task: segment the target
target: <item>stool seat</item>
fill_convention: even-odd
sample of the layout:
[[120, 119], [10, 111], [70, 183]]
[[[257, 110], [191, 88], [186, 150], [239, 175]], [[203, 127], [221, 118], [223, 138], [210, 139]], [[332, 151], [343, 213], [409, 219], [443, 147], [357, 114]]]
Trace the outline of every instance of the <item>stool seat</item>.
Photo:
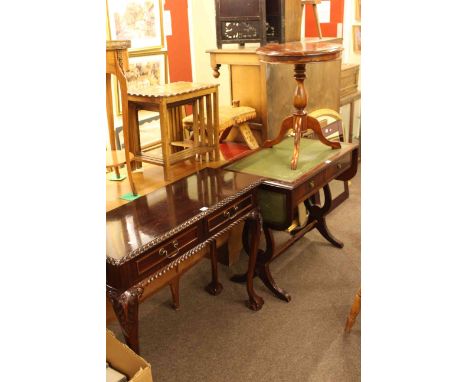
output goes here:
[[[246, 123], [248, 121], [256, 118], [256, 111], [254, 108], [246, 106], [219, 106], [219, 126], [220, 140], [223, 140], [228, 134], [230, 129], [234, 126], [239, 126], [240, 131], [249, 147], [252, 149], [258, 148], [258, 145], [249, 127]], [[193, 124], [193, 115], [189, 115], [183, 119], [183, 124], [185, 129], [191, 129]]]

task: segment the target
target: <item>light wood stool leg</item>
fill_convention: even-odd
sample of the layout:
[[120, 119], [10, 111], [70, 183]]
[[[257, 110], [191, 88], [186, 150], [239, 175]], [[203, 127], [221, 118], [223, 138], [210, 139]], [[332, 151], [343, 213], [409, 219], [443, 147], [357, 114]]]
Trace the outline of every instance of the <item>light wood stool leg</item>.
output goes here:
[[361, 304], [361, 290], [360, 288], [358, 292], [355, 296], [355, 298], [353, 304], [349, 313], [345, 327], [345, 332], [348, 333], [352, 330], [351, 329], [355, 322], [357, 316], [360, 312]]

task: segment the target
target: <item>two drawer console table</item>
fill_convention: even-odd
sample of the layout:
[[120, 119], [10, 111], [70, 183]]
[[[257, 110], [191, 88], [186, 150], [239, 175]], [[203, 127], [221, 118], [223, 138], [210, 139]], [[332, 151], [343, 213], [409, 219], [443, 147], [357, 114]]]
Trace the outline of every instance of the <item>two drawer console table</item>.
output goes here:
[[[273, 147], [261, 150], [227, 167], [227, 169], [238, 172], [267, 177], [260, 186], [258, 193], [259, 206], [263, 219], [263, 230], [265, 234], [266, 244], [265, 250], [260, 250], [257, 257], [255, 274], [259, 276], [262, 281], [278, 298], [289, 302], [291, 297], [287, 292], [277, 285], [272, 276], [269, 267], [270, 263], [301, 237], [314, 228], [318, 230], [324, 238], [336, 247], [342, 248], [343, 244], [330, 233], [326, 223], [326, 216], [333, 206], [329, 184], [333, 180], [349, 181], [356, 174], [358, 165], [358, 145], [350, 143], [341, 143], [341, 148], [332, 150], [316, 139], [301, 139], [301, 155], [299, 156], [296, 170], [291, 170], [289, 165], [294, 144], [294, 138], [288, 137]], [[301, 202], [305, 204], [307, 220], [292, 232], [286, 242], [277, 245], [272, 234], [272, 230], [287, 230], [298, 216], [298, 207]], [[250, 246], [251, 241], [247, 226], [243, 234], [243, 245], [247, 250]], [[322, 188], [324, 193], [324, 201], [322, 206], [318, 205], [317, 195]], [[247, 275], [233, 276], [233, 281], [242, 282], [247, 281]]]
[[199, 172], [108, 212], [106, 216], [107, 237], [106, 262], [106, 292], [122, 329], [127, 344], [135, 351], [139, 352], [138, 329], [138, 312], [139, 302], [157, 290], [169, 284], [173, 293], [173, 298], [178, 304], [178, 280], [181, 274], [201, 260], [206, 252], [210, 255], [212, 268], [212, 281], [207, 287], [208, 291], [215, 295], [221, 292], [222, 286], [218, 280], [216, 249], [216, 239], [241, 222], [249, 221], [248, 228], [252, 239], [248, 252], [250, 256], [247, 274], [248, 307], [253, 310], [259, 310], [263, 304], [261, 297], [257, 296], [253, 288], [253, 278], [261, 226], [256, 197], [256, 191], [263, 178], [255, 175], [237, 173], [218, 169], [207, 168]]

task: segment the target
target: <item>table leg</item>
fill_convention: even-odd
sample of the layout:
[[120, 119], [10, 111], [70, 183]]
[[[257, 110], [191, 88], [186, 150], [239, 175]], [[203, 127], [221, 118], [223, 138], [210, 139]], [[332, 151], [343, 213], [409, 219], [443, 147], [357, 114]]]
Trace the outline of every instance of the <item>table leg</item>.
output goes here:
[[[269, 266], [275, 255], [275, 244], [273, 236], [270, 229], [267, 226], [263, 225], [263, 229], [266, 240], [266, 250], [257, 250], [257, 257], [255, 269], [253, 273], [252, 279], [258, 275], [266, 287], [278, 298], [287, 302], [291, 301], [291, 297], [289, 293], [277, 285], [271, 274]], [[252, 227], [248, 224], [253, 224], [252, 222], [246, 221], [242, 237], [244, 249], [251, 248], [251, 236]], [[230, 280], [234, 282], [241, 283], [248, 281], [248, 274], [241, 274], [239, 275], [234, 275]]]
[[349, 128], [348, 135], [348, 142], [351, 143], [352, 143], [353, 139], [353, 133], [354, 119], [355, 101], [352, 101], [350, 104], [350, 110], [349, 125], [348, 130]]
[[179, 310], [180, 306], [180, 296], [179, 292], [180, 282], [180, 277], [176, 277], [169, 283], [170, 287], [172, 299], [172, 306], [174, 310]]
[[249, 251], [249, 258], [247, 276], [247, 292], [249, 296], [249, 300], [246, 305], [252, 310], [257, 311], [261, 309], [264, 303], [263, 299], [255, 293], [253, 286], [253, 281], [255, 273], [259, 240], [260, 238], [260, 231], [261, 226], [260, 217], [260, 212], [256, 209], [251, 215], [251, 219], [253, 220], [253, 224], [251, 226], [251, 239]]
[[291, 295], [286, 291], [277, 285], [271, 274], [269, 266], [274, 257], [275, 253], [275, 243], [274, 238], [270, 229], [264, 225], [264, 231], [266, 242], [266, 250], [259, 259], [257, 266], [257, 272], [260, 278], [264, 284], [275, 296], [284, 301], [289, 302], [291, 301]]
[[332, 205], [332, 201], [330, 188], [328, 184], [323, 187], [324, 193], [324, 203], [323, 208], [313, 204], [313, 201], [309, 199], [305, 204], [309, 212], [309, 221], [317, 220], [317, 222], [315, 226], [324, 238], [330, 242], [334, 246], [339, 248], [343, 248], [344, 244], [333, 236], [330, 232], [327, 226], [325, 218], [326, 214], [331, 210]]
[[109, 298], [119, 322], [126, 342], [129, 347], [138, 354], [139, 352], [138, 325], [138, 319], [139, 299], [143, 292], [143, 288], [131, 288], [123, 292], [107, 286], [107, 294]]
[[220, 294], [223, 289], [223, 285], [219, 282], [217, 266], [218, 262], [216, 250], [216, 242], [215, 240], [210, 243], [210, 249], [209, 247], [211, 264], [212, 276], [212, 281], [206, 286], [206, 290], [211, 294], [216, 296]]

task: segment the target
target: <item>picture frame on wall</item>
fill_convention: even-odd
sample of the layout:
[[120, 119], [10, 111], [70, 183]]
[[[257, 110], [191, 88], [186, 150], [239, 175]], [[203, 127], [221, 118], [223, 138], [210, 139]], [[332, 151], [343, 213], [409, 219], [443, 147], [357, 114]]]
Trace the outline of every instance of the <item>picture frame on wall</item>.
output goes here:
[[355, 19], [356, 21], [360, 21], [361, 19], [361, 0], [355, 0]]
[[160, 53], [156, 54], [140, 56], [134, 56], [129, 58], [129, 70], [126, 75], [129, 82], [134, 82], [139, 86], [146, 86], [161, 85], [167, 83], [167, 51], [161, 51]]
[[131, 49], [129, 49], [129, 54], [148, 53], [154, 52], [164, 47], [164, 38], [162, 16], [162, 0], [107, 0], [107, 17], [108, 37], [112, 40], [131, 40]]
[[361, 26], [359, 25], [353, 25], [353, 51], [356, 53], [360, 53], [361, 51]]

